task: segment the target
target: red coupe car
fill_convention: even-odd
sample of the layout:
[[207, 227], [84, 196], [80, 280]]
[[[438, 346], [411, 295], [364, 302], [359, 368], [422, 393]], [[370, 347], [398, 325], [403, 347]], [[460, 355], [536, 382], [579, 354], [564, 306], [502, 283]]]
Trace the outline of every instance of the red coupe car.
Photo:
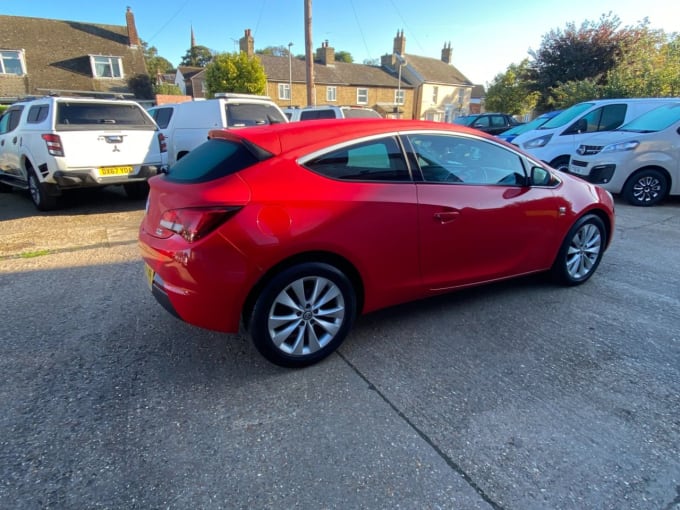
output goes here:
[[168, 173], [151, 179], [146, 213], [140, 228], [139, 240], [151, 292], [166, 309], [187, 323], [224, 332], [248, 331], [257, 349], [274, 364], [299, 367], [315, 363], [333, 352], [348, 334], [357, 315], [400, 303], [466, 287], [547, 270], [568, 286], [583, 283], [595, 272], [614, 232], [614, 206], [610, 193], [578, 178], [557, 171], [493, 137], [464, 127], [427, 121], [346, 119], [212, 131], [208, 140], [172, 166]]

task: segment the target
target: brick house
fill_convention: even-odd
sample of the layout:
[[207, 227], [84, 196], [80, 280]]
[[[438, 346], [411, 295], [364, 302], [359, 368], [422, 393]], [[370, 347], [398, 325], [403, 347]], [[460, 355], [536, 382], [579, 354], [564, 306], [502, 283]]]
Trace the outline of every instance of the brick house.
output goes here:
[[178, 66], [173, 83], [179, 87], [182, 94], [190, 96], [196, 99], [202, 99], [206, 97], [205, 82], [205, 70], [203, 67], [185, 66]]
[[11, 103], [22, 97], [54, 93], [108, 97], [116, 95], [133, 96], [127, 84], [128, 77], [147, 73], [141, 42], [136, 27], [133, 13], [128, 6], [125, 16], [126, 24], [121, 26], [14, 16], [0, 15], [0, 99], [0, 103]]
[[415, 87], [415, 92], [413, 118], [445, 122], [450, 122], [455, 118], [469, 113], [471, 93], [474, 85], [452, 63], [452, 49], [450, 43], [444, 45], [440, 60], [406, 53], [406, 40], [402, 32], [398, 31], [394, 41], [392, 54], [388, 54], [381, 57], [381, 66], [394, 72], [401, 67], [403, 77]]
[[[314, 69], [315, 98], [317, 105], [360, 106], [372, 108], [387, 117], [412, 118], [414, 92], [412, 85], [403, 78], [399, 85], [398, 74], [390, 70], [375, 66], [336, 62], [334, 49], [326, 41], [316, 51]], [[267, 55], [254, 55], [254, 43], [250, 30], [246, 30], [244, 37], [240, 39], [240, 50], [250, 56], [257, 56], [263, 65], [267, 78], [267, 93], [280, 107], [297, 106], [307, 105], [306, 62], [300, 59]]]

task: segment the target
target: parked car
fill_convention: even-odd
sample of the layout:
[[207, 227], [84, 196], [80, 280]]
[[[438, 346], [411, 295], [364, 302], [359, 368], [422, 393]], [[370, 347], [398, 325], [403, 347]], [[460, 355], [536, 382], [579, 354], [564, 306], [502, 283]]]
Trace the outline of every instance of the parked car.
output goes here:
[[464, 116], [454, 119], [453, 123], [474, 128], [493, 135], [497, 135], [513, 127], [522, 124], [509, 115], [500, 113], [483, 113]]
[[620, 193], [631, 205], [648, 206], [659, 204], [667, 195], [680, 195], [680, 101], [668, 103], [648, 112], [615, 130], [588, 137], [572, 156], [569, 171], [614, 193]]
[[283, 110], [290, 121], [299, 121], [342, 118], [381, 118], [380, 114], [373, 109], [362, 107], [339, 106], [327, 105], [322, 105], [318, 106], [311, 106], [299, 108], [284, 108]]
[[544, 113], [527, 123], [521, 124], [502, 132], [502, 133], [495, 136], [507, 142], [511, 142], [519, 135], [537, 128], [546, 123], [546, 122], [562, 112], [562, 110], [557, 110]]
[[563, 284], [578, 285], [592, 277], [614, 232], [613, 200], [608, 191], [552, 169], [491, 136], [464, 127], [426, 121], [347, 119], [292, 123], [247, 129], [211, 131], [210, 139], [171, 167], [168, 174], [152, 178], [147, 210], [140, 226], [139, 239], [150, 291], [167, 310], [188, 323], [218, 331], [237, 332], [240, 324], [249, 332], [257, 349], [272, 362], [286, 366], [304, 366], [321, 360], [339, 346], [359, 314], [456, 289], [548, 270]]
[[536, 129], [517, 136], [512, 143], [516, 145], [555, 168], [568, 172], [570, 156], [585, 139], [598, 132], [613, 130], [646, 112], [673, 100], [672, 98], [641, 98], [629, 99], [608, 99], [588, 101], [572, 106]]
[[161, 105], [150, 108], [149, 113], [157, 122], [166, 140], [167, 148], [167, 165], [172, 165], [196, 147], [206, 141], [210, 130], [220, 128], [235, 129], [254, 126], [288, 122], [287, 118], [278, 105], [266, 96], [246, 94], [225, 93], [218, 95], [213, 99]]
[[49, 210], [58, 206], [58, 199], [65, 190], [112, 185], [122, 185], [129, 196], [141, 199], [148, 190], [146, 180], [160, 171], [165, 144], [162, 136], [153, 120], [137, 102], [67, 97], [44, 97], [15, 103], [0, 118], [0, 187], [6, 190], [12, 187], [29, 190], [32, 201], [39, 210]]

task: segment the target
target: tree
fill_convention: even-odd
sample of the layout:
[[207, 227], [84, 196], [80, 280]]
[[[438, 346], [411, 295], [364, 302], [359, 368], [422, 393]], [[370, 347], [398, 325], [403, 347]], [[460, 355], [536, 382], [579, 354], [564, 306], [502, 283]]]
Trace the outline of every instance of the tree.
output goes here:
[[525, 114], [531, 112], [535, 107], [540, 95], [537, 91], [531, 91], [532, 84], [528, 77], [528, 71], [529, 63], [527, 58], [519, 64], [511, 64], [505, 72], [497, 75], [487, 89], [485, 97], [485, 103], [487, 111], [495, 111], [507, 113], [511, 115], [516, 115]]
[[287, 47], [283, 45], [279, 46], [269, 46], [255, 51], [256, 54], [276, 56], [279, 57], [288, 57], [289, 51]]
[[147, 42], [142, 42], [143, 52], [148, 73], [152, 80], [153, 81], [158, 74], [163, 74], [173, 69], [173, 65], [166, 59], [158, 55], [157, 47], [153, 46], [149, 47]]
[[137, 74], [128, 78], [127, 83], [129, 88], [134, 94], [136, 99], [152, 99], [154, 95], [152, 84], [148, 74]]
[[338, 51], [336, 52], [335, 53], [335, 60], [339, 62], [352, 63], [353, 63], [353, 58], [349, 52], [345, 51]]
[[249, 58], [245, 52], [239, 53], [222, 53], [215, 55], [212, 61], [206, 67], [205, 73], [206, 79], [207, 95], [211, 98], [218, 92], [229, 92], [259, 94], [266, 94], [266, 75], [260, 60], [256, 57]]
[[169, 83], [162, 83], [156, 84], [153, 88], [155, 94], [166, 95], [182, 95], [181, 89], [178, 85]]
[[198, 67], [207, 67], [205, 66], [213, 60], [213, 52], [204, 46], [198, 45], [188, 49], [179, 65]]

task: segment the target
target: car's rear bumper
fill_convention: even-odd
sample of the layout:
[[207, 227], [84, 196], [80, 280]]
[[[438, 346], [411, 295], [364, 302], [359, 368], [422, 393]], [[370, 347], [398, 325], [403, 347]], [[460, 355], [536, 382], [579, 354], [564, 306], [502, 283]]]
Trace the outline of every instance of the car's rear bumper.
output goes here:
[[97, 168], [70, 171], [58, 170], [52, 174], [53, 179], [58, 187], [62, 189], [67, 189], [122, 184], [133, 182], [145, 181], [161, 172], [161, 164], [156, 165], [142, 165], [138, 172], [124, 175], [104, 176], [99, 176]]

